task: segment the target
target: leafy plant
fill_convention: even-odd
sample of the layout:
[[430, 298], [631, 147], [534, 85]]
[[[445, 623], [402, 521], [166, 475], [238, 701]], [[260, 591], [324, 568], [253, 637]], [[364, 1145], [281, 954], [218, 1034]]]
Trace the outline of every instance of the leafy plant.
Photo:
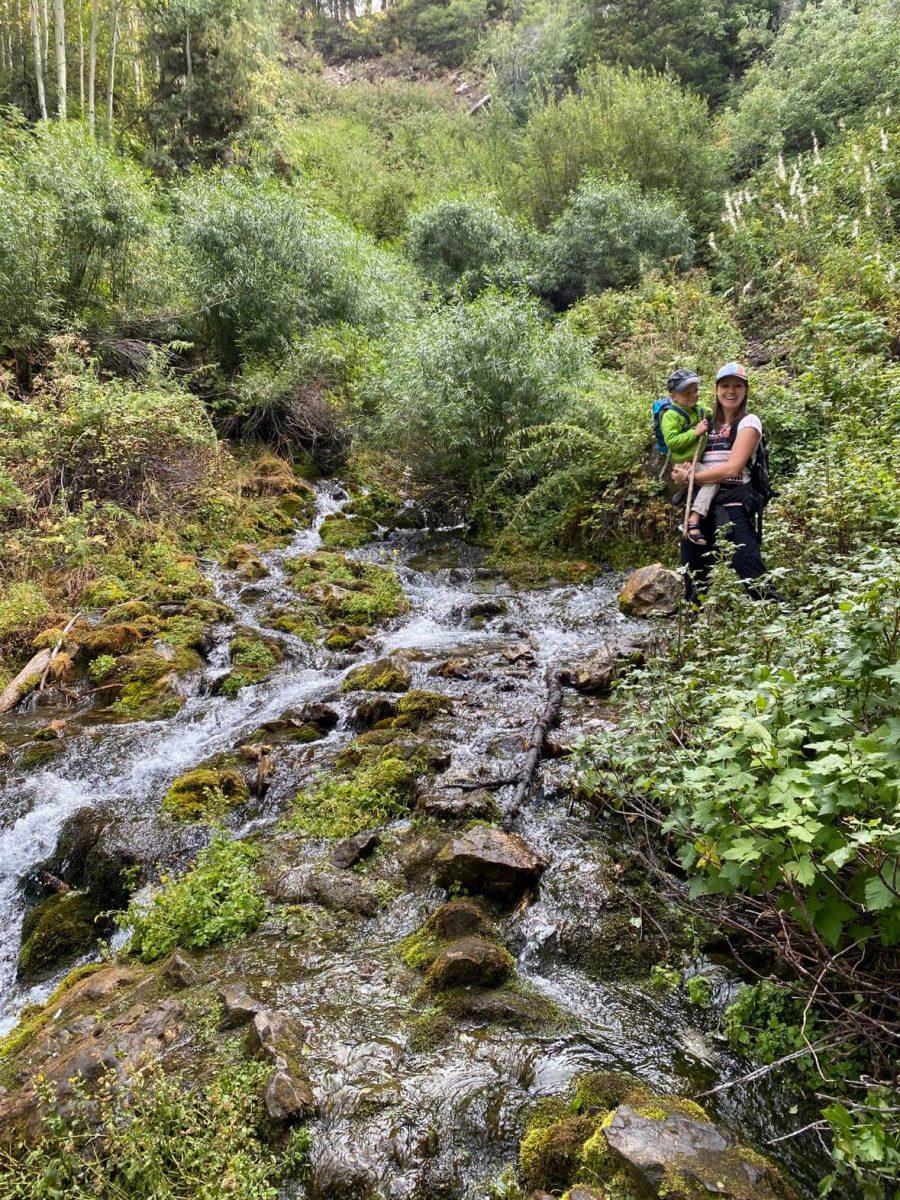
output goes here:
[[209, 846], [201, 852], [194, 868], [184, 876], [155, 890], [148, 906], [132, 904], [118, 922], [131, 933], [127, 948], [147, 963], [160, 958], [175, 947], [200, 948], [218, 942], [230, 942], [253, 932], [261, 922], [265, 905], [253, 868], [259, 852], [248, 843], [232, 841], [225, 833], [218, 830]]

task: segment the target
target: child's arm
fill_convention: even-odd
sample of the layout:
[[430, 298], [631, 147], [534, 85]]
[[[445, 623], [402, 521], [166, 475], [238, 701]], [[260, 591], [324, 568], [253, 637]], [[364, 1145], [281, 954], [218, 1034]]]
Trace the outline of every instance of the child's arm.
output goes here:
[[707, 422], [705, 418], [683, 429], [683, 418], [671, 408], [664, 412], [662, 420], [662, 431], [665, 442], [671, 456], [676, 459], [683, 458], [692, 459], [698, 441], [707, 431]]

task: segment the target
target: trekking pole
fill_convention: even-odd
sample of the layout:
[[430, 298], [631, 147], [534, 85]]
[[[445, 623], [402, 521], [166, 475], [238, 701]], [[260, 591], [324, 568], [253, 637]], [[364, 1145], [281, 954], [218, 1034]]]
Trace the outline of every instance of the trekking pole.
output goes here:
[[701, 439], [697, 438], [697, 444], [692, 461], [683, 525], [682, 536], [685, 541], [688, 537], [689, 519], [694, 490], [694, 473], [701, 445]]

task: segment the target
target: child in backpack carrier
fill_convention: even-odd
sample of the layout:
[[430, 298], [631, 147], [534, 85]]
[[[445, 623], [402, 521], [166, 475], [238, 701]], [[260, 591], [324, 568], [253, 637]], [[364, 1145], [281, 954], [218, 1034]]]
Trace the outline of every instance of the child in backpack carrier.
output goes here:
[[[711, 414], [698, 405], [700, 379], [695, 373], [683, 368], [672, 372], [667, 381], [668, 400], [657, 401], [654, 407], [654, 418], [657, 423], [657, 446], [674, 463], [691, 461], [697, 452], [698, 459], [702, 457], [706, 447]], [[717, 484], [700, 487], [693, 497], [688, 529], [688, 539], [699, 545], [707, 544], [701, 530], [702, 519], [708, 514], [718, 488]]]

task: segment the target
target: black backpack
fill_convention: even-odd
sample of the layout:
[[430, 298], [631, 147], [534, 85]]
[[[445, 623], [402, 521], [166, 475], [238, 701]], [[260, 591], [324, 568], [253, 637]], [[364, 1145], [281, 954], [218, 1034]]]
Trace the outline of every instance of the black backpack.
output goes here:
[[[762, 516], [764, 508], [777, 493], [771, 484], [768, 445], [763, 433], [748, 466], [750, 481], [749, 485], [754, 493], [757, 531], [757, 535], [762, 541]], [[736, 439], [738, 421], [731, 428], [728, 445], [730, 451]]]

